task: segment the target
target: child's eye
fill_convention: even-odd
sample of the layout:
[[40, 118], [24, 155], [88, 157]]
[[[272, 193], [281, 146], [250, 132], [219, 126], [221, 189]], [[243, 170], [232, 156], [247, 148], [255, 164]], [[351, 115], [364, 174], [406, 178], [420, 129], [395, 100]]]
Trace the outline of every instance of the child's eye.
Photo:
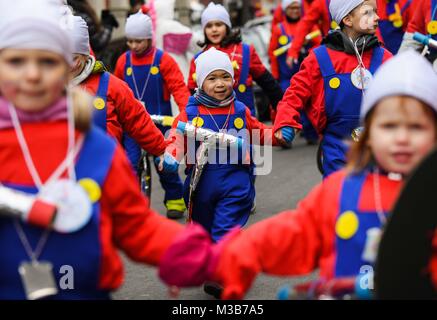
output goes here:
[[55, 60], [50, 58], [43, 58], [45, 59], [41, 59], [40, 62], [42, 65], [49, 66], [56, 66], [58, 63], [59, 62]]
[[381, 124], [381, 127], [385, 129], [392, 129], [396, 127], [397, 125], [394, 123], [385, 123]]
[[415, 130], [421, 130], [425, 127], [422, 124], [418, 123], [414, 124], [410, 124], [409, 127], [410, 129]]
[[20, 65], [24, 63], [24, 59], [17, 57], [15, 58], [11, 58], [7, 60], [8, 63], [13, 65], [16, 66]]

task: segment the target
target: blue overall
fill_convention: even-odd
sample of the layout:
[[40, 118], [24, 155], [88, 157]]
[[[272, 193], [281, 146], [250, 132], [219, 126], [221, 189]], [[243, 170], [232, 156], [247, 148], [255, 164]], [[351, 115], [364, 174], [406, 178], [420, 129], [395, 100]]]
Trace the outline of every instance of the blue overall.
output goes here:
[[[96, 126], [100, 128], [106, 132], [107, 130], [107, 94], [109, 85], [110, 73], [108, 72], [103, 72], [100, 77], [98, 88], [94, 100], [94, 105], [95, 107], [93, 113], [93, 122]], [[105, 103], [99, 108], [96, 107], [97, 103], [96, 104], [97, 99], [101, 99]]]
[[[205, 167], [198, 183], [193, 201], [192, 212], [192, 220], [199, 223], [210, 233], [213, 240], [217, 241], [231, 229], [237, 225], [244, 226], [247, 222], [255, 196], [255, 190], [250, 165], [241, 163], [242, 155], [246, 152], [239, 152], [237, 160], [236, 154], [224, 157], [222, 151], [219, 155], [215, 154], [216, 160], [216, 164], [208, 163]], [[210, 115], [205, 115], [199, 114], [197, 101], [191, 96], [186, 111], [190, 123], [196, 117], [202, 118], [204, 123], [201, 128], [206, 128], [218, 132], [217, 126], [223, 128], [228, 115], [213, 115], [214, 121]], [[227, 130], [232, 130], [248, 142], [245, 136], [246, 120], [245, 106], [241, 102], [235, 101], [235, 112], [230, 115]], [[188, 205], [189, 188], [193, 166], [187, 167], [187, 176], [184, 187], [184, 196], [186, 204]], [[238, 129], [234, 124], [240, 123]], [[243, 151], [251, 149], [243, 147]]]
[[[132, 65], [131, 60], [131, 51], [126, 52], [125, 80], [134, 93], [137, 99], [140, 99], [137, 94], [133, 80], [133, 75], [135, 75], [135, 80], [140, 95], [145, 85], [147, 85], [142, 100], [146, 107], [147, 112], [152, 115], [172, 115], [171, 105], [170, 100], [164, 100], [163, 90], [164, 84], [162, 76], [159, 69], [163, 52], [157, 48], [152, 65]], [[181, 199], [183, 195], [183, 185], [178, 173], [169, 173], [156, 170], [158, 174], [161, 184], [165, 191], [165, 197], [164, 201]], [[141, 155], [141, 148], [131, 137], [124, 133], [123, 138], [123, 145], [133, 166], [137, 171]], [[157, 126], [163, 134], [170, 129], [159, 125]], [[134, 73], [126, 72], [131, 67]], [[149, 74], [149, 78], [146, 84], [146, 79]], [[151, 73], [153, 67], [156, 71]], [[156, 163], [155, 168], [157, 169]]]
[[[279, 55], [277, 58], [279, 69], [279, 80], [282, 91], [285, 92], [290, 85], [290, 81], [293, 75], [299, 71], [300, 64], [294, 64], [293, 68], [290, 68], [286, 63], [286, 54]], [[306, 115], [305, 111], [302, 111], [300, 114], [303, 131], [302, 131], [304, 138], [308, 140], [317, 141], [319, 136]], [[288, 38], [287, 43], [293, 40], [292, 36], [288, 35], [284, 26], [282, 22], [279, 25], [281, 32], [281, 36], [279, 37], [285, 36]], [[282, 44], [278, 43], [279, 48]]]
[[[77, 232], [66, 234], [61, 234], [51, 230], [48, 240], [42, 251], [38, 261], [47, 261], [53, 264], [53, 272], [59, 293], [50, 299], [109, 299], [109, 292], [98, 289], [99, 277], [101, 264], [100, 221], [100, 204], [98, 200], [93, 205], [92, 217], [89, 223]], [[0, 299], [26, 299], [18, 269], [21, 263], [30, 260], [20, 240], [12, 219], [2, 217], [0, 221], [0, 263], [1, 267], [0, 278]], [[102, 190], [111, 165], [116, 145], [112, 139], [108, 139], [100, 130], [93, 128], [86, 137], [75, 168], [78, 182], [82, 179], [92, 179]], [[34, 250], [44, 230], [41, 228], [19, 222], [33, 250]], [[72, 266], [74, 273], [74, 289], [59, 289], [60, 278], [65, 274], [60, 273], [60, 268], [65, 265]], [[33, 194], [37, 193], [37, 189], [32, 186], [6, 184], [11, 188]]]
[[[386, 4], [387, 20], [379, 20], [379, 26], [382, 37], [384, 40], [384, 45], [391, 53], [396, 54], [398, 51], [402, 42], [404, 33], [402, 26], [400, 27], [395, 27], [393, 21], [389, 21], [388, 17], [395, 12], [395, 5], [398, 4], [398, 0], [392, 0]], [[407, 8], [411, 5], [411, 0], [408, 0], [405, 4], [401, 9], [401, 13], [402, 15]]]
[[[382, 224], [376, 211], [360, 211], [358, 206], [363, 186], [369, 171], [365, 171], [355, 175], [351, 175], [345, 178], [341, 193], [339, 219], [344, 212], [352, 211], [358, 219], [358, 228], [354, 234], [349, 238], [345, 239], [336, 235], [336, 245], [337, 255], [335, 265], [335, 277], [342, 277], [353, 276], [359, 274], [360, 268], [364, 265], [372, 265], [372, 262], [364, 261], [362, 257], [365, 246], [367, 235], [367, 231], [372, 228], [381, 228]], [[383, 213], [387, 216], [386, 212]]]
[[[430, 22], [437, 21], [437, 15], [436, 17], [437, 11], [437, 0], [431, 0], [431, 11], [430, 9], [431, 14], [430, 18]], [[437, 41], [437, 34], [433, 35], [430, 35], [432, 38], [433, 39]]]
[[[343, 141], [345, 139], [350, 139], [352, 131], [359, 126], [359, 120], [362, 91], [353, 85], [351, 78], [351, 73], [337, 74], [328, 53], [326, 46], [322, 45], [314, 50], [324, 81], [325, 107], [325, 111], [327, 119], [326, 127], [323, 133], [323, 138], [321, 144], [323, 159], [324, 178], [342, 168], [345, 163], [345, 156], [347, 148]], [[369, 70], [373, 75], [382, 62], [384, 53], [384, 49], [380, 47], [375, 47], [373, 51]], [[341, 84], [337, 88], [331, 88], [330, 84], [333, 79]]]

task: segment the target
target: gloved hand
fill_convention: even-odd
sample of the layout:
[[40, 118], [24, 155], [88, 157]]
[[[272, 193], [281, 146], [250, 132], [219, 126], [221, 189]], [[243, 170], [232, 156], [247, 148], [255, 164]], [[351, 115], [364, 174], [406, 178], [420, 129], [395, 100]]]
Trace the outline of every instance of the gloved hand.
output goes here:
[[154, 160], [157, 166], [159, 171], [163, 171], [169, 173], [174, 173], [178, 171], [179, 163], [172, 155], [168, 153], [164, 153], [164, 154], [160, 156], [155, 158]]
[[102, 10], [101, 16], [102, 24], [102, 25], [107, 26], [109, 26], [117, 28], [119, 27], [119, 24], [113, 14], [111, 14], [109, 10]]
[[278, 140], [279, 144], [285, 148], [291, 148], [291, 144], [295, 136], [295, 132], [294, 128], [290, 127], [282, 127], [282, 128], [276, 131], [274, 135], [277, 140]]

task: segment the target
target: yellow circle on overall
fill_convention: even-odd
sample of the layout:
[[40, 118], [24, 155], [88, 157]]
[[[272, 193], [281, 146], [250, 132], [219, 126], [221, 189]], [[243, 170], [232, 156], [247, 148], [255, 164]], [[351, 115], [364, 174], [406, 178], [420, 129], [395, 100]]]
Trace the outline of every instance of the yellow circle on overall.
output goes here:
[[94, 203], [98, 201], [101, 197], [101, 189], [98, 183], [92, 179], [88, 178], [86, 178], [79, 180], [79, 184], [86, 192], [91, 202]]
[[353, 237], [356, 233], [358, 229], [359, 225], [359, 221], [357, 215], [352, 211], [347, 211], [343, 213], [342, 213], [336, 223], [335, 229], [336, 231], [337, 236], [342, 239], [347, 240]]
[[239, 117], [234, 120], [234, 125], [236, 129], [240, 129], [243, 128], [244, 124], [244, 122], [242, 118]]
[[429, 34], [433, 35], [437, 34], [437, 21], [433, 21], [429, 22], [427, 26], [427, 30]]
[[238, 87], [238, 91], [242, 93], [244, 93], [246, 90], [246, 85], [242, 84], [241, 83]]
[[150, 73], [153, 75], [155, 75], [159, 73], [159, 68], [155, 66], [153, 66], [152, 68], [151, 66]]
[[394, 27], [397, 28], [401, 28], [403, 25], [403, 21], [401, 20], [395, 20], [393, 23]]
[[333, 78], [329, 81], [329, 85], [332, 89], [336, 89], [339, 88], [340, 84], [341, 83], [339, 78], [335, 77]]
[[282, 45], [286, 45], [288, 42], [288, 37], [284, 35], [281, 35], [278, 40], [279, 44]]
[[204, 120], [200, 117], [195, 117], [192, 121], [192, 125], [196, 126], [197, 127], [202, 127], [204, 124]]
[[127, 76], [131, 76], [133, 72], [133, 71], [131, 67], [128, 67], [126, 71]]
[[93, 105], [96, 109], [101, 110], [105, 108], [105, 102], [102, 98], [98, 97], [99, 98], [95, 98], [93, 102]]
[[192, 76], [193, 81], [196, 81], [197, 79], [197, 74], [195, 73], [193, 73]]
[[333, 20], [331, 23], [331, 29], [335, 30], [335, 28], [336, 30], [339, 26], [337, 22]]
[[238, 70], [239, 69], [239, 65], [237, 61], [235, 60], [234, 59], [231, 63], [233, 67], [233, 69]]

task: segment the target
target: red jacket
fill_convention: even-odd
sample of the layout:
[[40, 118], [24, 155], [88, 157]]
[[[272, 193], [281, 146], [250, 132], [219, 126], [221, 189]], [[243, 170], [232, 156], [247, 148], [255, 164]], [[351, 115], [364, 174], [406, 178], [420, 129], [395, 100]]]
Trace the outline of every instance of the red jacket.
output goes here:
[[[175, 101], [179, 108], [179, 110], [183, 110], [188, 101], [190, 93], [185, 83], [183, 75], [175, 60], [168, 54], [164, 52], [159, 68], [164, 82], [163, 94], [166, 101], [170, 100], [170, 94], [174, 97]], [[123, 80], [124, 80], [126, 60], [126, 52], [118, 58], [115, 69], [114, 75]], [[132, 54], [132, 65], [148, 65], [152, 64], [153, 55], [151, 54], [140, 57]]]
[[[278, 110], [274, 125], [274, 132], [283, 127], [287, 126], [302, 129], [300, 118], [300, 111], [305, 108], [306, 113], [309, 119], [318, 133], [322, 135], [327, 123], [325, 107], [324, 81], [315, 54], [311, 51], [307, 58], [303, 62], [301, 66], [300, 71], [293, 76], [290, 86], [286, 91], [282, 100], [278, 105]], [[328, 48], [328, 52], [337, 73], [350, 73], [357, 67], [358, 63], [356, 56], [333, 50]], [[363, 59], [364, 65], [369, 68], [373, 50], [368, 50], [364, 52]], [[393, 55], [385, 49], [383, 63]]]
[[[250, 47], [250, 55], [249, 74], [247, 83], [248, 87], [252, 85], [253, 78], [257, 78], [263, 75], [266, 71], [266, 69], [256, 52], [256, 51], [252, 44]], [[232, 44], [226, 47], [216, 47], [217, 49], [227, 53], [232, 61], [237, 61], [239, 66], [239, 70], [234, 68], [234, 72], [235, 86], [237, 86], [239, 81], [240, 73], [242, 66], [242, 43], [238, 44]], [[197, 86], [194, 74], [195, 74], [195, 68], [194, 57], [191, 62], [188, 80], [188, 88], [193, 91]], [[207, 46], [203, 51], [207, 50], [212, 46]]]
[[[156, 156], [161, 155], [165, 150], [166, 144], [163, 136], [161, 132], [154, 124], [149, 115], [143, 106], [134, 96], [127, 84], [115, 76], [111, 75], [109, 80], [107, 102], [107, 132], [121, 142], [123, 132], [127, 133], [146, 151]], [[85, 80], [80, 85], [92, 94], [95, 95], [97, 91], [100, 79], [100, 73], [96, 73], [91, 75]]]
[[407, 27], [407, 32], [411, 33], [418, 32], [424, 34], [428, 34], [427, 26], [430, 21], [431, 17], [431, 0], [421, 0], [420, 5], [418, 4], [419, 0], [414, 1], [414, 7], [412, 10], [414, 13]]
[[[148, 201], [141, 193], [138, 184], [123, 150], [118, 145], [102, 190], [99, 233], [101, 249], [101, 259], [99, 263], [99, 289], [112, 290], [117, 288], [122, 284], [124, 276], [122, 260], [117, 251], [121, 249], [133, 260], [154, 265], [158, 263], [162, 254], [181, 231], [182, 226], [159, 215], [149, 208]], [[57, 121], [55, 122], [23, 123], [22, 128], [38, 173], [44, 183], [58, 166], [65, 158], [67, 147], [67, 121]], [[33, 181], [26, 166], [14, 129], [0, 129], [0, 159], [2, 166], [0, 173], [0, 182], [13, 184], [34, 186]]]

